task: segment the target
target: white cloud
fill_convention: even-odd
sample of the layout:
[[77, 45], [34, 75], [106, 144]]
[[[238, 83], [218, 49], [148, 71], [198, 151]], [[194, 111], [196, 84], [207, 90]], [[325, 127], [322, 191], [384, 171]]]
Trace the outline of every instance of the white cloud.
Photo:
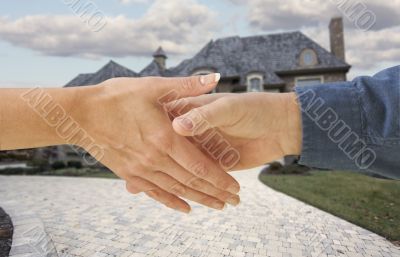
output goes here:
[[[228, 0], [234, 3], [247, 5], [248, 9], [248, 18], [251, 25], [256, 28], [265, 30], [286, 29], [296, 29], [300, 26], [314, 26], [324, 21], [329, 20], [330, 17], [337, 15], [342, 15], [344, 16], [353, 14], [352, 10], [359, 10], [363, 5], [368, 10], [372, 11], [377, 17], [376, 23], [372, 29], [377, 30], [388, 27], [394, 26], [400, 24], [400, 0], [382, 1], [378, 3], [374, 0], [301, 0], [303, 1], [293, 0], [278, 1], [276, 0]], [[351, 17], [347, 17], [346, 22], [351, 23]], [[353, 9], [354, 6], [358, 8]]]
[[[349, 63], [358, 69], [372, 69], [381, 63], [388, 62], [396, 62], [400, 64], [400, 25], [377, 31], [368, 31], [366, 32], [354, 29], [349, 29], [345, 30], [345, 36], [346, 54], [347, 62]], [[329, 50], [330, 49], [329, 42], [329, 32], [326, 26], [320, 26], [316, 27], [312, 27], [306, 28], [302, 31], [311, 38]]]
[[119, 0], [120, 3], [125, 4], [143, 4], [148, 3], [152, 0]]
[[[347, 60], [356, 70], [370, 70], [382, 66], [381, 63], [396, 63], [400, 64], [400, 0], [380, 1], [379, 3], [374, 0], [305, 0], [301, 1], [295, 0], [275, 1], [277, 0], [228, 0], [236, 4], [241, 4], [247, 7], [247, 14], [249, 25], [255, 32], [259, 33], [264, 31], [283, 30], [301, 30], [311, 38], [322, 45], [329, 50], [329, 34], [328, 25], [331, 17], [339, 15], [343, 16], [345, 27], [345, 34], [346, 54]], [[351, 14], [351, 9], [345, 9], [354, 5], [354, 4], [365, 5], [366, 8], [374, 13], [376, 17], [376, 23], [369, 31], [363, 31], [356, 28], [354, 21], [355, 19], [345, 14]], [[343, 8], [339, 3], [346, 3]]]
[[149, 56], [161, 44], [168, 54], [175, 55], [185, 54], [199, 47], [208, 41], [216, 30], [215, 14], [205, 6], [198, 3], [194, 0], [156, 0], [142, 17], [138, 19], [130, 19], [124, 16], [106, 17], [106, 25], [100, 32], [93, 32], [83, 21], [80, 17], [72, 16], [52, 16], [44, 15], [28, 16], [15, 20], [0, 17], [0, 38], [14, 45], [35, 50], [45, 55], [64, 56], [79, 56], [89, 58], [94, 58], [104, 56], [118, 57], [129, 56]]

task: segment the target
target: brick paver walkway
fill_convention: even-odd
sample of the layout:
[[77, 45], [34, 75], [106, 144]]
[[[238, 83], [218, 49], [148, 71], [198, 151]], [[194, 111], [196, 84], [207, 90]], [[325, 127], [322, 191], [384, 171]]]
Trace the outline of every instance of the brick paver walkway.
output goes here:
[[142, 195], [134, 196], [125, 192], [124, 183], [118, 180], [85, 178], [0, 176], [0, 203], [13, 218], [15, 232], [11, 256], [17, 257], [28, 256], [114, 256], [122, 257], [135, 256], [151, 256], [174, 257], [203, 256], [207, 257], [222, 256], [271, 256], [275, 257], [316, 256], [400, 256], [400, 249], [377, 235], [266, 187], [257, 180], [258, 170], [239, 172], [235, 174], [242, 186], [241, 194], [242, 202], [237, 208], [229, 207], [223, 211], [215, 211], [195, 204], [192, 213], [187, 215], [172, 211], [156, 203]]

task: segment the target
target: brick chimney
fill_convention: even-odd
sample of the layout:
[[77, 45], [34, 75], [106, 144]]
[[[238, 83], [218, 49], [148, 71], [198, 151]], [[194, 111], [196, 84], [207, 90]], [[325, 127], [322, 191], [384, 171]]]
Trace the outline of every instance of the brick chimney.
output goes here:
[[332, 18], [329, 25], [330, 37], [330, 41], [331, 53], [341, 60], [345, 61], [345, 49], [344, 38], [343, 21], [342, 17], [336, 17]]
[[160, 46], [153, 55], [154, 59], [154, 60], [159, 66], [162, 71], [164, 71], [166, 68], [166, 61], [167, 57], [165, 52], [164, 51], [161, 46]]

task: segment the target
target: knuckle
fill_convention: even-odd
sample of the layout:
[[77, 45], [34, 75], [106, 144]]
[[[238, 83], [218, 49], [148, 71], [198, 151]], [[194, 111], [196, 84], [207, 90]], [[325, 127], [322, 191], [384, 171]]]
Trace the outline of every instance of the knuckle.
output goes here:
[[130, 183], [131, 181], [132, 180], [138, 180], [137, 176], [140, 174], [143, 169], [141, 165], [136, 164], [132, 164], [128, 163], [122, 166], [123, 167], [122, 169], [125, 173], [127, 176]]
[[164, 174], [164, 173], [158, 170], [154, 170], [156, 171], [152, 171], [148, 174], [151, 176], [155, 178], [156, 179], [162, 179]]
[[230, 186], [230, 182], [224, 179], [219, 179], [216, 183], [216, 185], [215, 185], [217, 188], [226, 189]]
[[209, 196], [205, 196], [201, 198], [199, 202], [207, 206], [211, 206], [212, 204], [215, 200], [215, 198]]
[[233, 196], [234, 198], [235, 196], [236, 195], [232, 195], [232, 194], [222, 190], [218, 190], [214, 195], [214, 197], [222, 201], [226, 201], [229, 198]]
[[157, 160], [159, 156], [159, 153], [155, 151], [147, 151], [147, 152], [140, 155], [140, 160], [141, 164], [145, 167], [156, 167], [158, 162]]
[[190, 187], [194, 189], [199, 189], [203, 188], [204, 184], [204, 181], [201, 179], [197, 177], [193, 176], [192, 178], [188, 180], [185, 184]]
[[190, 91], [195, 89], [196, 88], [196, 84], [192, 78], [190, 77], [185, 77], [180, 80], [182, 82], [180, 82], [181, 84], [180, 85], [182, 89], [185, 93], [185, 91]]
[[208, 109], [204, 108], [196, 108], [191, 111], [194, 116], [198, 119], [200, 120], [204, 120], [211, 115], [210, 114], [210, 113]]
[[163, 202], [165, 206], [169, 208], [174, 209], [178, 206], [177, 205], [174, 201], [170, 200], [167, 200]]
[[172, 140], [170, 136], [165, 133], [161, 133], [155, 136], [156, 143], [159, 148], [162, 152], [161, 154], [164, 153], [171, 153], [172, 149]]
[[132, 185], [137, 187], [140, 184], [141, 180], [140, 178], [135, 175], [131, 174], [128, 174], [126, 181], [127, 186], [132, 186]]
[[195, 162], [195, 163], [191, 165], [191, 169], [194, 174], [199, 177], [206, 177], [208, 174], [208, 170], [206, 164], [202, 162]]
[[159, 199], [161, 195], [160, 191], [157, 189], [153, 188], [153, 189], [146, 190], [145, 193], [150, 197], [154, 199]]
[[146, 178], [150, 180], [156, 182], [157, 180], [157, 185], [161, 188], [166, 188], [165, 183], [164, 181], [168, 178], [164, 172], [157, 170], [153, 170], [155, 171], [150, 171], [147, 175], [146, 173]]
[[171, 187], [169, 191], [174, 194], [176, 195], [180, 195], [181, 196], [185, 195], [186, 191], [185, 187], [179, 183], [177, 183], [172, 186]]

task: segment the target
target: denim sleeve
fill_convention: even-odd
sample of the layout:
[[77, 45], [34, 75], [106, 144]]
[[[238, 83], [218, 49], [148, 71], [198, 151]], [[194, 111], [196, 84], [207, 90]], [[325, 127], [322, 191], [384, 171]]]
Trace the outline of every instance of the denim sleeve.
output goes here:
[[300, 103], [302, 114], [302, 152], [298, 163], [311, 167], [372, 173], [395, 179], [400, 179], [400, 65], [382, 71], [371, 77], [358, 77], [352, 81], [332, 83], [294, 88]]

